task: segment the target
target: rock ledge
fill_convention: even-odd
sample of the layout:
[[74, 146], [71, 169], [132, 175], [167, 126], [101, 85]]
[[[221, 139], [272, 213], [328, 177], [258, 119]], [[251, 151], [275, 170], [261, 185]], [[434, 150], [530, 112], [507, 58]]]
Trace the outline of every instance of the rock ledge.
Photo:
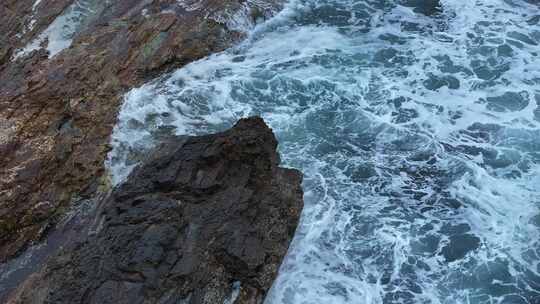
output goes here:
[[277, 142], [272, 132], [260, 118], [241, 119], [233, 128], [221, 133], [197, 137], [176, 137], [157, 147], [148, 160], [134, 170], [127, 180], [102, 201], [93, 233], [85, 239], [71, 244], [50, 260], [40, 273], [34, 275], [13, 294], [9, 303], [127, 303], [131, 304], [142, 303], [261, 303], [271, 285], [296, 229], [302, 207], [301, 173], [296, 170], [278, 167]]

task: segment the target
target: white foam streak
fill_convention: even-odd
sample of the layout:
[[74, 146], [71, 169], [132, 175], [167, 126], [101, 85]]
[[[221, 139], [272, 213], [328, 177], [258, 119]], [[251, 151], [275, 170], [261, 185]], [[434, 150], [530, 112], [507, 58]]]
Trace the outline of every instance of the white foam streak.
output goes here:
[[[49, 53], [49, 57], [53, 57], [58, 53], [67, 48], [71, 45], [73, 37], [87, 16], [96, 12], [90, 8], [91, 0], [77, 0], [72, 4], [58, 17], [42, 32], [22, 49], [15, 53], [14, 58], [15, 59], [25, 56], [34, 51], [40, 49], [44, 44], [46, 49]], [[41, 0], [39, 0], [34, 3], [34, 10], [37, 8]], [[32, 28], [35, 20], [31, 24]]]

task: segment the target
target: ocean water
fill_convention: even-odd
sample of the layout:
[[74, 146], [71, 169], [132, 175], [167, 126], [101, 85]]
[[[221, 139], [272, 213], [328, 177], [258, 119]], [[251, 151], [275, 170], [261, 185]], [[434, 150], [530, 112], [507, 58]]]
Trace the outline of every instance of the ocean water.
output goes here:
[[113, 148], [107, 161], [115, 184], [120, 183], [151, 147], [170, 134], [201, 134], [226, 129], [242, 116], [261, 115], [277, 134], [283, 166], [298, 168], [304, 173], [305, 206], [297, 233], [265, 304], [352, 303], [411, 303], [540, 304], [540, 3], [535, 0], [291, 0], [279, 15], [251, 29], [249, 39], [240, 45], [191, 64], [130, 91], [125, 98], [112, 139]]

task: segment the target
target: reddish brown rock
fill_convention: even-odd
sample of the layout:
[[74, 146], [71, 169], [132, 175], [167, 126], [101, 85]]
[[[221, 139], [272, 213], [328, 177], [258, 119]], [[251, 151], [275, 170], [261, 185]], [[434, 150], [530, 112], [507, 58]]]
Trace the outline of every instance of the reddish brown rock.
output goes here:
[[[44, 48], [16, 58], [15, 53], [38, 36], [72, 1], [64, 0], [47, 1], [33, 10], [34, 1], [9, 0], [1, 4], [0, 19], [10, 21], [0, 26], [0, 175], [0, 262], [16, 255], [33, 241], [40, 240], [73, 201], [94, 195], [98, 190], [109, 187], [103, 162], [109, 149], [109, 139], [123, 94], [129, 89], [157, 75], [231, 46], [245, 36], [229, 21], [236, 12], [248, 10], [248, 18], [268, 17], [280, 7], [280, 0], [269, 0], [262, 6], [249, 1], [233, 0], [218, 1], [208, 0], [179, 2], [175, 0], [144, 0], [95, 1], [97, 15], [86, 18], [75, 35], [70, 47], [53, 56], [49, 56]], [[31, 31], [24, 30], [34, 18], [36, 21]], [[22, 38], [13, 38], [20, 33]]]

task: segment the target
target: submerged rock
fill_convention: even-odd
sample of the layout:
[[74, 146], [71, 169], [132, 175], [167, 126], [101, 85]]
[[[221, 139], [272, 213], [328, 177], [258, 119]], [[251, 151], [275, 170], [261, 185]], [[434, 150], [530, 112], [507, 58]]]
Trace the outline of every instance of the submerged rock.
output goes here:
[[129, 89], [160, 74], [230, 47], [245, 36], [245, 30], [259, 19], [268, 18], [281, 8], [282, 0], [243, 1], [239, 0], [215, 1], [211, 0], [187, 1], [165, 0], [122, 0], [110, 1], [88, 0], [9, 0], [1, 4], [0, 17], [4, 21], [0, 28], [0, 264], [21, 253], [30, 243], [40, 241], [65, 213], [73, 202], [87, 199], [109, 188], [104, 165], [111, 135], [123, 94]]
[[156, 148], [149, 158], [132, 172], [125, 183], [117, 187], [101, 203], [95, 226], [87, 230], [94, 231], [86, 238], [68, 245], [48, 262], [40, 272], [31, 276], [9, 299], [7, 303], [94, 303], [98, 304], [137, 303], [261, 303], [275, 276], [297, 226], [302, 206], [301, 173], [296, 170], [278, 167], [277, 142], [272, 132], [260, 118], [241, 119], [232, 129], [218, 134], [196, 137], [176, 137]]

